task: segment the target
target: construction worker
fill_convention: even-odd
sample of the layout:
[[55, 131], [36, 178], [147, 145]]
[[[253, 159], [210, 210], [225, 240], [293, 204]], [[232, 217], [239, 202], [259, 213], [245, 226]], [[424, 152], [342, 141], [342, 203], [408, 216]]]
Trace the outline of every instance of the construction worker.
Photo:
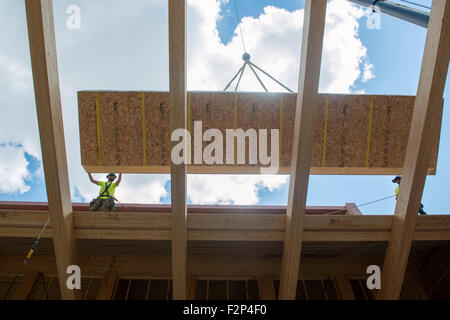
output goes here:
[[114, 199], [115, 188], [119, 186], [120, 182], [121, 182], [122, 174], [119, 174], [119, 178], [118, 178], [117, 182], [114, 182], [117, 176], [113, 173], [109, 173], [107, 176], [108, 182], [94, 180], [91, 174], [87, 173], [91, 182], [100, 186], [99, 196], [91, 201], [90, 206], [90, 211], [114, 211], [115, 207]]
[[[396, 176], [392, 181], [393, 183], [397, 183], [398, 185], [395, 189], [395, 194], [397, 200], [399, 189], [401, 181], [401, 176]], [[427, 215], [427, 214], [423, 209], [424, 206], [421, 202], [419, 212], [420, 215]]]

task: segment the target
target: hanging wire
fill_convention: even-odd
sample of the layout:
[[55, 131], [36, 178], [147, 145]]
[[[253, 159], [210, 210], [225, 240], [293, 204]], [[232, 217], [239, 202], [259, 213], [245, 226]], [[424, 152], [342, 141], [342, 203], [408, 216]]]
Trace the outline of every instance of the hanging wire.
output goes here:
[[268, 91], [266, 87], [254, 69], [250, 63], [249, 66], [251, 70], [252, 70], [255, 76], [265, 91], [265, 92], [269, 92]]
[[244, 65], [243, 65], [241, 73], [238, 80], [234, 91], [237, 92], [238, 88], [244, 72], [245, 70], [245, 66], [248, 65], [244, 63]]
[[[238, 75], [241, 74], [242, 77], [243, 68], [244, 70], [246, 65], [244, 62], [244, 64], [235, 75], [230, 81], [227, 85], [223, 91], [226, 91], [234, 80], [235, 80]], [[240, 82], [240, 77], [239, 80]]]
[[265, 71], [264, 70], [260, 68], [256, 65], [249, 61], [250, 66], [252, 66], [256, 68], [271, 79], [288, 91], [288, 92], [293, 93], [293, 91], [279, 81], [277, 80]]
[[236, 5], [236, 0], [233, 0], [236, 14], [237, 18], [238, 26], [240, 31], [242, 44], [243, 46], [244, 53], [248, 52], [246, 50], [246, 49], [245, 45], [244, 40], [242, 29], [240, 21], [241, 21], [240, 18], [238, 11], [237, 4]]
[[412, 2], [413, 1], [401, 0], [400, 1], [414, 5], [420, 7], [428, 9], [432, 9], [430, 7], [420, 4]]
[[250, 59], [248, 54], [248, 58], [246, 61], [244, 58], [244, 63], [242, 66], [234, 76], [228, 83], [223, 91], [226, 91], [230, 86], [235, 79], [239, 76], [236, 87], [235, 86], [235, 91], [236, 93], [243, 74], [247, 65], [249, 66], [249, 67], [256, 77], [256, 78], [266, 93], [268, 91], [266, 87], [254, 68], [261, 72], [267, 76], [286, 90], [291, 93], [293, 93], [293, 91], [276, 79], [256, 65], [249, 60]]
[[244, 62], [240, 69], [238, 71], [228, 83], [223, 91], [226, 91], [230, 87], [234, 80], [238, 77], [238, 80], [234, 91], [237, 92], [240, 82], [246, 67], [248, 65], [251, 70], [254, 74], [260, 85], [261, 85], [265, 92], [269, 92], [267, 88], [264, 84], [260, 77], [257, 73], [255, 69], [261, 72], [289, 92], [292, 93], [293, 91], [279, 81], [277, 80], [268, 73], [250, 61], [250, 56], [246, 50], [244, 38], [241, 23], [241, 21], [238, 10], [236, 0], [233, 0], [236, 15], [241, 37], [242, 45], [244, 52], [242, 58]]

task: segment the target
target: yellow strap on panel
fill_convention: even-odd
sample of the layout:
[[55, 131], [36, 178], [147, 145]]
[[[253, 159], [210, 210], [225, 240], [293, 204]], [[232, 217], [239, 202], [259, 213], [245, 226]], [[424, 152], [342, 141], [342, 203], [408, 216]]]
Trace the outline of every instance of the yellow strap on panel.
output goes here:
[[372, 121], [373, 111], [373, 96], [371, 96], [370, 106], [369, 115], [368, 135], [367, 139], [366, 158], [366, 167], [370, 166], [369, 165], [370, 148], [371, 136]]
[[[236, 132], [237, 126], [237, 94], [235, 91], [234, 100], [234, 133]], [[237, 138], [238, 137], [234, 136], [234, 164], [237, 164]]]
[[141, 99], [142, 119], [142, 137], [143, 157], [143, 163], [144, 167], [147, 163], [146, 148], [146, 122], [145, 103], [145, 94], [143, 91], [141, 94]]
[[97, 134], [97, 143], [98, 159], [98, 163], [100, 167], [101, 165], [101, 146], [100, 131], [99, 112], [98, 92], [96, 92], [95, 95], [96, 114], [96, 118]]
[[328, 109], [329, 105], [328, 96], [326, 96], [325, 107], [325, 118], [324, 122], [323, 139], [323, 146], [322, 163], [322, 167], [325, 167], [326, 151], [327, 135], [327, 131], [328, 113]]
[[281, 166], [281, 161], [282, 143], [282, 137], [283, 119], [283, 113], [284, 101], [284, 97], [282, 93], [280, 96], [280, 123], [279, 142], [279, 163]]

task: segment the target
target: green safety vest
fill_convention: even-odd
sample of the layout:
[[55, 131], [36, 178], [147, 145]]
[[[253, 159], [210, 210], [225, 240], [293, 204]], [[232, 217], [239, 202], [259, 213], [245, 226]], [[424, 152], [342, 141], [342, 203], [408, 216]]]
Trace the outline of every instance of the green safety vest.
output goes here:
[[102, 187], [101, 188], [99, 192], [99, 197], [103, 199], [107, 199], [110, 197], [114, 197], [115, 190], [116, 186], [116, 183], [113, 182], [111, 183], [100, 181], [99, 180], [98, 185]]

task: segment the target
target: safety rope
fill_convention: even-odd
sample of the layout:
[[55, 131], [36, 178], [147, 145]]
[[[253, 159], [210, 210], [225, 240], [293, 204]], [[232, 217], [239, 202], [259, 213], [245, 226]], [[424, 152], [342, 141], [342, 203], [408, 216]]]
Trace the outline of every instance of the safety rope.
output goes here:
[[[367, 205], [381, 201], [391, 198], [395, 197], [395, 195], [394, 195], [379, 199], [369, 202], [360, 205], [356, 205], [357, 208], [359, 208], [363, 206]], [[345, 209], [336, 210], [326, 214], [327, 215], [331, 215], [340, 212], [347, 211], [346, 207]]]
[[[119, 203], [126, 211], [130, 211], [130, 209], [122, 203], [115, 197], [112, 198]], [[117, 221], [118, 219], [118, 214], [114, 214], [111, 212], [109, 212], [108, 215], [112, 219]]]
[[50, 217], [49, 216], [46, 222], [38, 235], [36, 239], [33, 243], [24, 261], [24, 265], [26, 266], [36, 250], [43, 233], [47, 227], [50, 221]]

